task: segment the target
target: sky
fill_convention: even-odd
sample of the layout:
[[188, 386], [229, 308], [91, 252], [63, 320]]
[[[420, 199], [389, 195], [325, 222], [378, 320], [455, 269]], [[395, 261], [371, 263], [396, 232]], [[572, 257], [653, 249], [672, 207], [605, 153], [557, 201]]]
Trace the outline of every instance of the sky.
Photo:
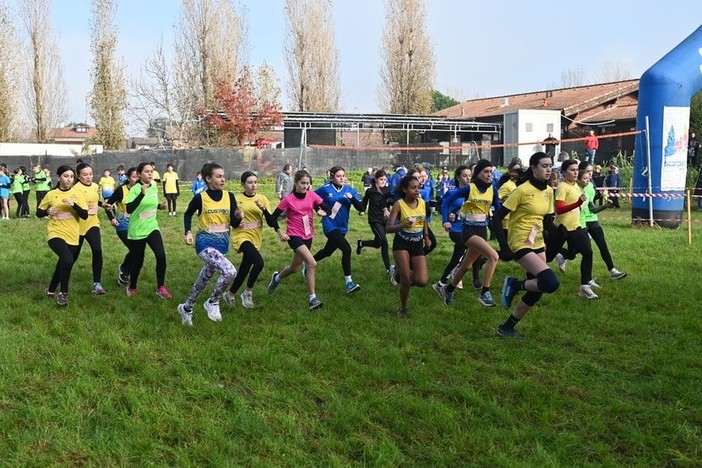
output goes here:
[[[435, 52], [435, 89], [459, 100], [561, 88], [561, 73], [566, 70], [583, 68], [588, 82], [600, 82], [601, 68], [608, 63], [624, 64], [636, 79], [667, 53], [702, 25], [702, 11], [697, 0], [677, 0], [664, 7], [659, 0], [590, 0], [584, 3], [543, 0], [496, 0], [490, 3], [467, 0], [425, 0], [427, 32]], [[385, 13], [383, 0], [334, 0], [335, 39], [340, 58], [341, 112], [360, 113], [380, 113], [378, 94], [380, 85], [381, 45]], [[92, 7], [90, 0], [52, 0], [52, 28], [58, 41], [65, 79], [69, 93], [69, 120], [92, 123], [86, 103], [86, 96], [90, 88], [89, 70], [91, 65], [89, 24]], [[173, 27], [178, 21], [181, 1], [177, 0], [117, 0], [118, 56], [125, 60], [127, 76], [138, 76], [140, 68], [161, 40], [168, 49], [173, 40]], [[256, 67], [265, 61], [275, 69], [283, 94], [281, 103], [284, 111], [290, 107], [285, 93], [287, 74], [284, 58], [286, 20], [283, 0], [237, 0], [240, 10], [244, 8], [248, 30], [249, 64]]]

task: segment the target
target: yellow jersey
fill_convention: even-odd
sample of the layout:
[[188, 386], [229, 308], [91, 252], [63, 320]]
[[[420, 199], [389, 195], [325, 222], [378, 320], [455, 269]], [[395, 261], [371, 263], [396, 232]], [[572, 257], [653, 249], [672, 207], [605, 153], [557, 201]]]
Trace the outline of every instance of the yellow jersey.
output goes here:
[[237, 198], [237, 207], [242, 210], [243, 217], [238, 228], [233, 231], [232, 236], [232, 245], [234, 249], [238, 251], [243, 243], [249, 241], [259, 251], [262, 245], [264, 215], [262, 211], [255, 203], [259, 200], [270, 214], [271, 212], [270, 202], [267, 197], [262, 194], [258, 193], [253, 196], [249, 196], [243, 194]]
[[482, 194], [474, 183], [470, 183], [468, 195], [465, 200], [460, 210], [459, 215], [464, 224], [476, 226], [486, 226], [488, 221], [488, 215], [494, 199], [494, 190], [491, 184], [488, 187]]
[[77, 246], [79, 242], [80, 231], [79, 218], [72, 206], [66, 204], [64, 200], [70, 199], [79, 206], [85, 209], [86, 203], [81, 191], [74, 186], [70, 189], [65, 191], [58, 188], [53, 189], [47, 192], [39, 205], [39, 209], [46, 210], [52, 207], [59, 209], [59, 213], [50, 217], [47, 228], [48, 232], [48, 240], [55, 238], [63, 239], [67, 244]]
[[[577, 202], [582, 192], [579, 186], [576, 182], [572, 183], [565, 181], [561, 181], [556, 190], [555, 195], [556, 201], [561, 201], [568, 205], [572, 204]], [[580, 213], [582, 205], [581, 205], [563, 214], [557, 214], [555, 220], [555, 224], [559, 226], [562, 225], [569, 231], [573, 231], [580, 227]]]
[[92, 183], [88, 186], [79, 181], [74, 186], [75, 189], [82, 193], [87, 204], [88, 218], [85, 220], [80, 219], [80, 235], [83, 236], [87, 233], [87, 231], [93, 227], [100, 227], [100, 222], [97, 215], [98, 211], [99, 193], [99, 188], [98, 184]]
[[544, 191], [539, 189], [528, 181], [518, 186], [508, 197], [502, 205], [511, 212], [508, 227], [508, 243], [511, 250], [515, 252], [525, 248], [535, 250], [545, 248], [543, 236], [543, 217], [554, 212], [554, 192], [548, 185]]
[[423, 199], [418, 199], [417, 207], [411, 208], [402, 198], [396, 203], [399, 203], [400, 209], [399, 218], [398, 218], [400, 225], [410, 218], [414, 218], [415, 222], [412, 227], [401, 229], [403, 230], [397, 232], [397, 235], [406, 240], [411, 241], [419, 241], [423, 239], [423, 235], [426, 218], [426, 207]]
[[164, 184], [164, 194], [174, 194], [178, 193], [178, 188], [176, 182], [179, 180], [177, 172], [168, 172], [168, 171], [164, 173], [162, 181]]

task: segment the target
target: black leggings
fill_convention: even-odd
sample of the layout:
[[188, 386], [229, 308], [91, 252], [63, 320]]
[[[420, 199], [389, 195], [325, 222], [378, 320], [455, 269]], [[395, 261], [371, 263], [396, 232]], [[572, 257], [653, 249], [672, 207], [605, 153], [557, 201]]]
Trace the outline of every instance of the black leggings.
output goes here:
[[430, 245], [427, 249], [426, 245], [424, 248], [425, 255], [427, 255], [433, 251], [436, 248], [437, 244], [437, 240], [435, 235], [429, 226], [428, 231], [428, 237], [430, 241]]
[[84, 240], [86, 239], [91, 249], [92, 257], [92, 266], [93, 282], [101, 283], [101, 275], [103, 264], [103, 257], [102, 253], [100, 229], [99, 227], [94, 226], [87, 231], [85, 235], [80, 236], [75, 257], [77, 261], [80, 254]]
[[130, 267], [130, 289], [136, 289], [139, 275], [144, 262], [145, 252], [145, 248], [147, 243], [155, 255], [156, 261], [156, 269], [157, 287], [165, 286], [166, 260], [166, 255], [161, 234], [159, 230], [153, 230], [146, 238], [136, 240], [130, 239], [129, 241], [132, 260]]
[[174, 193], [169, 193], [171, 194], [165, 194], [165, 197], [167, 201], [168, 209], [169, 213], [171, 212], [175, 212], [176, 210], [176, 202], [178, 195]]
[[264, 265], [264, 261], [260, 253], [251, 242], [246, 241], [241, 244], [239, 251], [243, 254], [242, 261], [237, 274], [230, 288], [230, 293], [235, 294], [248, 276], [248, 280], [246, 284], [247, 288], [253, 288], [255, 283], [263, 269]]
[[591, 221], [586, 223], [586, 227], [587, 231], [599, 249], [601, 257], [606, 265], [608, 270], [612, 270], [614, 266], [612, 258], [608, 248], [603, 229], [598, 221]]
[[[587, 285], [592, 278], [593, 255], [589, 236], [587, 230], [580, 227], [572, 231], [568, 231], [561, 225], [558, 229], [554, 230], [551, 236], [546, 250], [547, 262], [551, 262], [559, 252], [568, 260], [573, 260], [578, 253], [582, 255], [582, 259], [580, 267], [581, 285]], [[567, 240], [568, 245], [568, 249], [561, 249]]]
[[452, 270], [458, 265], [466, 250], [466, 248], [462, 241], [462, 236], [461, 232], [449, 232], [449, 238], [454, 244], [453, 252], [451, 257], [440, 278], [440, 282], [445, 284], [448, 280], [448, 278]]
[[37, 191], [35, 192], [36, 196], [36, 208], [37, 212], [39, 210], [39, 206], [41, 202], [45, 196], [48, 192], [46, 191]]
[[29, 202], [30, 190], [25, 190], [27, 191], [23, 191], [23, 214], [22, 212], [23, 217], [30, 217]]
[[389, 270], [390, 264], [388, 244], [386, 230], [386, 224], [381, 222], [371, 222], [369, 225], [374, 236], [372, 241], [364, 240], [360, 240], [362, 247], [380, 248], [383, 262], [386, 270]]
[[16, 218], [19, 218], [24, 216], [24, 207], [25, 201], [24, 196], [22, 192], [17, 192], [13, 193], [15, 199], [17, 203], [16, 214]]
[[121, 231], [116, 231], [119, 238], [128, 249], [127, 253], [124, 258], [121, 265], [121, 272], [130, 273], [132, 255], [130, 249], [129, 251], [130, 245], [127, 235], [127, 230]]
[[341, 262], [343, 271], [345, 276], [351, 276], [351, 255], [352, 249], [345, 237], [345, 234], [340, 232], [339, 230], [335, 230], [326, 234], [327, 241], [324, 247], [314, 255], [314, 259], [318, 262], [323, 259], [328, 257], [334, 253], [338, 248], [342, 253], [342, 258]]
[[77, 246], [67, 244], [64, 239], [56, 238], [48, 239], [48, 244], [52, 251], [59, 257], [51, 280], [48, 289], [50, 292], [54, 292], [60, 283], [60, 292], [64, 293], [68, 293], [68, 286], [71, 273], [77, 254]]

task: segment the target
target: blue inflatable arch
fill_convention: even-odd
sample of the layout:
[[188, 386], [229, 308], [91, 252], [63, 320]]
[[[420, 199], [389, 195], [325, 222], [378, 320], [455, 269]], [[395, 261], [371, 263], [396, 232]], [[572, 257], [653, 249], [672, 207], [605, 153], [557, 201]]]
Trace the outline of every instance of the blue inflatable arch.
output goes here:
[[[687, 168], [687, 147], [691, 98], [702, 88], [702, 26], [641, 75], [636, 130], [645, 130], [648, 119], [648, 143], [643, 133], [636, 137], [632, 193], [643, 193], [647, 192], [649, 172], [651, 177], [653, 219], [660, 225], [667, 227], [678, 227], [683, 217], [684, 200], [681, 196], [666, 199], [666, 195], [680, 195], [684, 193]], [[632, 202], [632, 221], [649, 220], [649, 198], [633, 197]], [[650, 167], [648, 155], [650, 145]]]

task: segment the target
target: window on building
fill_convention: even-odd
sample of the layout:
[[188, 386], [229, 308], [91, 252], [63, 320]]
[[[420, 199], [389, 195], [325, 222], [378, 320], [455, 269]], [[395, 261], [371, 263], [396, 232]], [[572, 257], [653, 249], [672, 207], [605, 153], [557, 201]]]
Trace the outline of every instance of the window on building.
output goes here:
[[548, 123], [547, 126], [547, 132], [554, 132], [554, 124], [552, 123]]
[[528, 132], [533, 132], [533, 123], [528, 122], [526, 125], [525, 131]]

